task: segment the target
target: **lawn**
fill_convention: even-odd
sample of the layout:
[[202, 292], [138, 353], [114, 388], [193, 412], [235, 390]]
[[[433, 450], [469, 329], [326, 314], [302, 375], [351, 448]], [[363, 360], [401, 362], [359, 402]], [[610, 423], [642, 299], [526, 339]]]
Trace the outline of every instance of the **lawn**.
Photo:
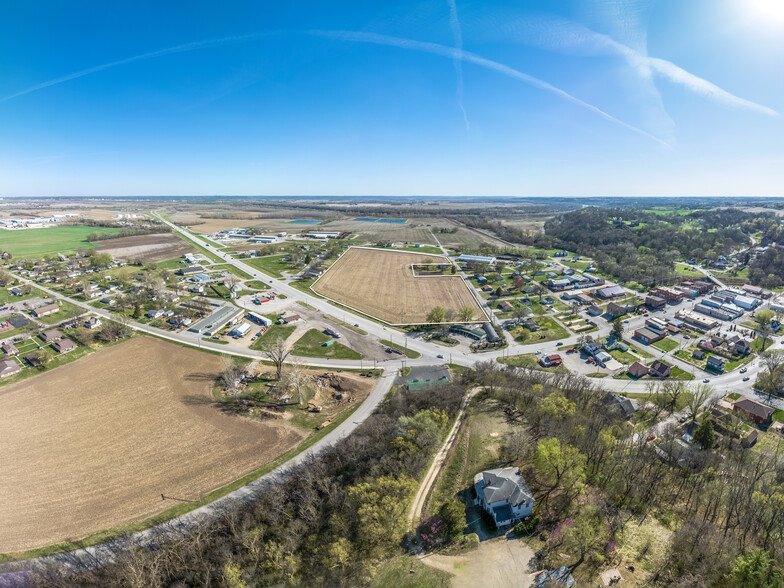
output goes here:
[[654, 347], [660, 350], [665, 352], [669, 352], [677, 348], [679, 344], [674, 340], [666, 337], [663, 339], [650, 344]]
[[263, 336], [258, 338], [251, 344], [250, 349], [259, 351], [263, 349], [265, 345], [275, 341], [276, 339], [280, 338], [285, 341], [293, 332], [297, 328], [294, 326], [288, 326], [273, 324], [266, 332]]
[[418, 358], [422, 355], [420, 353], [400, 345], [387, 340], [381, 339], [380, 343], [394, 349], [396, 349], [406, 354], [407, 358], [414, 359]]
[[618, 349], [616, 349], [609, 352], [612, 357], [620, 362], [625, 365], [630, 365], [640, 360], [634, 355], [628, 352], [624, 352]]
[[[318, 357], [340, 359], [362, 359], [363, 355], [337, 342], [331, 337], [316, 329], [310, 329], [299, 339], [294, 344], [291, 351], [292, 355], [302, 357]], [[324, 346], [328, 342], [333, 342], [332, 345]]]
[[74, 250], [79, 248], [96, 247], [100, 244], [89, 243], [85, 238], [92, 233], [117, 233], [120, 229], [99, 227], [77, 226], [65, 226], [40, 229], [0, 230], [0, 249], [9, 251], [17, 258], [21, 258]]
[[518, 332], [514, 333], [515, 338], [518, 342], [531, 344], [552, 341], [565, 338], [569, 336], [569, 332], [552, 318], [540, 317], [536, 317], [535, 322], [540, 325], [541, 329], [535, 332], [531, 332], [525, 339], [520, 338], [520, 335], [523, 330], [527, 331], [527, 329], [518, 329]]
[[244, 260], [247, 264], [267, 274], [277, 278], [282, 278], [282, 272], [289, 269], [289, 264], [281, 259], [287, 255], [285, 254], [255, 258]]
[[503, 364], [551, 372], [564, 373], [568, 373], [568, 371], [563, 365], [555, 368], [543, 368], [538, 362], [538, 356], [532, 353], [528, 353], [526, 354], [514, 355], [496, 358], [498, 362]]
[[401, 555], [386, 561], [377, 568], [371, 586], [377, 588], [448, 588], [451, 584], [452, 575], [424, 564], [415, 557], [407, 555]]
[[[368, 335], [367, 331], [360, 328], [337, 318], [331, 315], [325, 315], [325, 319], [326, 318], [340, 325], [361, 335]], [[297, 302], [310, 310], [316, 311], [315, 308], [303, 302], [299, 301]], [[419, 357], [419, 354], [416, 356]]]
[[265, 283], [259, 280], [253, 280], [245, 282], [245, 287], [256, 290], [268, 290], [269, 286]]
[[0, 288], [0, 305], [10, 304], [15, 305], [20, 302], [26, 300], [35, 296], [46, 297], [44, 293], [36, 288], [30, 288], [30, 293], [22, 296], [14, 296], [9, 293], [7, 288]]

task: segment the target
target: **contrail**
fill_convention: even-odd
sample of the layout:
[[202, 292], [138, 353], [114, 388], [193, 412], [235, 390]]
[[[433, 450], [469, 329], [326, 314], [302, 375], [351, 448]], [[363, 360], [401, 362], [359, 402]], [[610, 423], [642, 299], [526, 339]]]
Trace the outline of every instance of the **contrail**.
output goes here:
[[222, 45], [230, 43], [250, 40], [271, 34], [265, 32], [206, 40], [188, 43], [172, 47], [154, 51], [116, 61], [81, 70], [64, 76], [47, 81], [1, 98], [0, 102], [4, 102], [42, 89], [118, 66], [130, 63], [175, 53], [185, 52]]
[[611, 122], [656, 142], [670, 149], [671, 147], [667, 142], [641, 129], [631, 125], [616, 118], [597, 107], [586, 102], [544, 81], [500, 63], [475, 54], [435, 43], [424, 42], [378, 34], [348, 31], [327, 31], [311, 30], [310, 34], [349, 41], [396, 47], [439, 55], [449, 58], [458, 59], [478, 65], [542, 89], [558, 96]]
[[[334, 31], [313, 30], [303, 32], [310, 35], [334, 39], [390, 46], [439, 55], [449, 58], [473, 63], [547, 91], [626, 129], [657, 142], [669, 149], [670, 145], [661, 139], [641, 129], [624, 122], [596, 107], [546, 82], [505, 65], [466, 51], [434, 43], [418, 41], [379, 34], [348, 31]], [[58, 84], [129, 63], [175, 53], [191, 51], [236, 42], [240, 42], [280, 33], [281, 32], [262, 32], [193, 42], [142, 54], [75, 72], [37, 85], [1, 98], [2, 102]]]
[[[464, 81], [462, 67], [462, 57], [454, 57], [453, 62], [457, 79], [457, 87], [456, 92], [458, 105], [462, 113], [466, 129], [469, 130], [470, 125], [464, 105], [463, 100]], [[455, 48], [462, 54], [463, 48], [463, 42], [461, 26], [458, 17], [456, 4], [455, 0], [447, 0], [450, 11], [450, 25], [453, 35]]]
[[[693, 92], [731, 107], [748, 109], [770, 116], [779, 116], [778, 112], [768, 107], [737, 96], [694, 74], [689, 72], [667, 60], [648, 56], [644, 50], [635, 49], [607, 35], [596, 32], [580, 24], [568, 20], [546, 17], [506, 23], [506, 31], [518, 41], [522, 36], [522, 42], [534, 46], [571, 55], [616, 55], [622, 57], [638, 74], [642, 79], [649, 81], [652, 72]], [[500, 36], [504, 36], [503, 29]]]

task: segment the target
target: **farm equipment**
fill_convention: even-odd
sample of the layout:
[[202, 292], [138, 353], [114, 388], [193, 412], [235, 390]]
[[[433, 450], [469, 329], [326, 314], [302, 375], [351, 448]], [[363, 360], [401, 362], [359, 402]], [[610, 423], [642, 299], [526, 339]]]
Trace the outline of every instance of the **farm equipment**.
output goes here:
[[332, 420], [330, 419], [325, 421], [316, 427], [316, 430], [321, 430], [327, 427], [332, 424]]

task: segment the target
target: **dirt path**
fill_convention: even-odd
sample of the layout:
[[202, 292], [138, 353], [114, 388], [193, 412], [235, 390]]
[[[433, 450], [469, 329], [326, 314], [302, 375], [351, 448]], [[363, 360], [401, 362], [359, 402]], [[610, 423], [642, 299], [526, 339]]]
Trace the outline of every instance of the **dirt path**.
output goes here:
[[419, 523], [423, 510], [431, 491], [439, 477], [450, 448], [456, 437], [461, 423], [465, 415], [467, 407], [471, 399], [480, 389], [476, 388], [468, 392], [457, 416], [455, 422], [444, 443], [438, 451], [418, 490], [409, 513], [409, 528], [413, 528]]
[[525, 588], [531, 585], [531, 576], [528, 570], [528, 563], [534, 555], [533, 550], [520, 539], [508, 540], [505, 536], [500, 538], [484, 542], [475, 550], [457, 556], [433, 555], [420, 557], [422, 563], [454, 575], [452, 586], [456, 588], [474, 588], [478, 586], [512, 586]]

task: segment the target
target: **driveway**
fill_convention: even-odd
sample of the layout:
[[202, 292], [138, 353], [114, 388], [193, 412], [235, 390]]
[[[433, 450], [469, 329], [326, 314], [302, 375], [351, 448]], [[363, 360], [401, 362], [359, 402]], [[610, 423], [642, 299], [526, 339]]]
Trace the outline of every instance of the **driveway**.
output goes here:
[[482, 542], [478, 548], [463, 554], [452, 556], [434, 554], [420, 557], [420, 562], [453, 575], [452, 586], [456, 588], [473, 588], [477, 586], [515, 586], [524, 588], [531, 585], [531, 576], [528, 566], [529, 561], [534, 557], [534, 551], [520, 539], [507, 539], [507, 537], [501, 537], [488, 541]]

